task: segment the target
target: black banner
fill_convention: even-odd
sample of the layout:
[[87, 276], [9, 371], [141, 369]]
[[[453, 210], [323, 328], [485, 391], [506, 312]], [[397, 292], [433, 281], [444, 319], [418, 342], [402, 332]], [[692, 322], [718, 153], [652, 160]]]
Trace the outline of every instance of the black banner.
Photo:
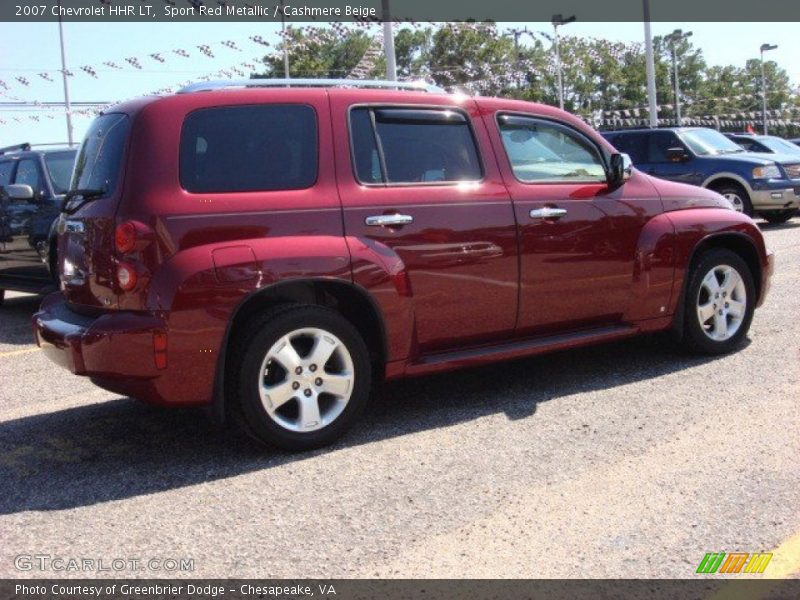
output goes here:
[[644, 598], [648, 600], [795, 600], [800, 597], [800, 580], [750, 580], [714, 578], [692, 580], [298, 580], [173, 580], [161, 579], [139, 580], [0, 580], [0, 598], [7, 600], [214, 600], [222, 598], [234, 599], [283, 600], [312, 598], [330, 600], [451, 600], [623, 600]]
[[[456, 1], [404, 0], [390, 0], [389, 21], [436, 21], [549, 22], [554, 14], [575, 15], [581, 22], [619, 22], [643, 20], [645, 2], [649, 3], [652, 22], [777, 22], [800, 21], [800, 2], [793, 0], [701, 0], [539, 0], [531, 1], [509, 0], [460, 0]], [[207, 22], [220, 21], [281, 22], [379, 21], [384, 19], [381, 0], [72, 0], [3, 0], [0, 4], [0, 21], [14, 22], [67, 21], [108, 22]]]

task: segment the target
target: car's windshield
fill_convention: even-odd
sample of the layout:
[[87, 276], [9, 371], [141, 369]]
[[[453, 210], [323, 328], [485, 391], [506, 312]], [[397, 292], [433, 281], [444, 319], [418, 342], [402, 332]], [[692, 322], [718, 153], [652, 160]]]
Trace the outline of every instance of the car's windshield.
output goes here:
[[741, 147], [716, 130], [699, 128], [701, 129], [692, 129], [679, 132], [679, 136], [684, 143], [688, 145], [693, 152], [698, 155], [716, 155], [723, 154], [740, 153], [745, 151]]
[[759, 138], [758, 141], [775, 153], [787, 153], [795, 155], [800, 153], [800, 147], [787, 141], [777, 137], [768, 136]]
[[44, 158], [47, 169], [55, 194], [63, 194], [68, 190], [77, 151], [71, 150], [69, 151], [47, 153]]

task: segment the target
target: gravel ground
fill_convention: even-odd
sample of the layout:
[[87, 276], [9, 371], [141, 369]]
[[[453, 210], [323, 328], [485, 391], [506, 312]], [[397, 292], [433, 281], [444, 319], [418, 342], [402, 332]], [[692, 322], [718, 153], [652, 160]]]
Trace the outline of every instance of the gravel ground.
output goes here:
[[389, 385], [357, 428], [335, 447], [296, 456], [265, 449], [207, 422], [200, 410], [162, 410], [108, 393], [51, 365], [31, 343], [30, 317], [39, 299], [13, 294], [0, 314], [0, 576], [45, 576], [41, 571], [16, 572], [13, 559], [20, 554], [102, 559], [192, 558], [195, 571], [180, 573], [123, 570], [124, 576], [282, 577], [690, 577], [706, 551], [778, 551], [766, 575], [799, 573], [800, 544], [784, 543], [800, 533], [800, 368], [799, 343], [800, 218], [784, 226], [764, 228], [768, 244], [779, 256], [773, 288], [765, 306], [756, 313], [748, 346], [736, 354], [714, 359], [681, 355], [654, 337]]

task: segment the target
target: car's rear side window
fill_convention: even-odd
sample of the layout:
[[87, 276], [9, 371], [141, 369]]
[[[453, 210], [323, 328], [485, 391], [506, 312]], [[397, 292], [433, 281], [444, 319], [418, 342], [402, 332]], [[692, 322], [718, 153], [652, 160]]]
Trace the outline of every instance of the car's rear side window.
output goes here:
[[186, 117], [182, 128], [180, 146], [180, 181], [183, 188], [196, 193], [286, 190], [307, 188], [315, 183], [317, 176], [317, 124], [314, 109], [306, 105], [282, 105], [274, 104], [218, 107], [197, 110]]
[[406, 107], [358, 107], [351, 110], [350, 118], [353, 159], [357, 178], [363, 184], [426, 184], [451, 183], [482, 180], [483, 173], [472, 131], [467, 116], [460, 112], [449, 109]]
[[647, 162], [647, 136], [642, 134], [634, 133], [629, 134], [622, 134], [612, 135], [607, 138], [614, 147], [621, 152], [629, 155], [634, 164], [638, 164]]

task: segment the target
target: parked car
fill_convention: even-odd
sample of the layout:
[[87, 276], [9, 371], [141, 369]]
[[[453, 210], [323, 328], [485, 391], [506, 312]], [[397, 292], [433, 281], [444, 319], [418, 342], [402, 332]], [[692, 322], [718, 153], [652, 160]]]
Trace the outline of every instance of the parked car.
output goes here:
[[724, 135], [749, 152], [773, 154], [782, 154], [792, 156], [800, 157], [800, 147], [782, 138], [775, 136], [751, 134], [749, 133], [726, 133]]
[[55, 223], [60, 211], [60, 204], [68, 187], [76, 153], [76, 149], [60, 148], [32, 148], [29, 143], [0, 149], [0, 303], [4, 300], [5, 290], [45, 293], [57, 289], [55, 245], [56, 238]]
[[53, 361], [107, 389], [149, 402], [175, 406], [204, 405], [219, 418], [230, 418], [259, 440], [294, 450], [329, 444], [353, 424], [378, 380], [415, 376], [668, 330], [691, 349], [716, 355], [738, 348], [768, 290], [773, 261], [757, 226], [714, 191], [657, 179], [631, 168], [630, 161], [578, 118], [552, 107], [507, 99], [471, 98], [394, 82], [248, 80], [197, 84], [169, 97], [139, 99], [111, 108], [94, 121], [80, 150], [58, 242], [63, 291], [48, 296], [33, 319], [36, 341]]
[[603, 134], [616, 148], [629, 154], [637, 168], [657, 177], [712, 189], [726, 197], [737, 210], [749, 215], [757, 215], [773, 223], [784, 222], [796, 214], [800, 203], [800, 157], [784, 155], [766, 155], [746, 151], [717, 131], [709, 128], [669, 128], [665, 129], [645, 129], [609, 132]]

